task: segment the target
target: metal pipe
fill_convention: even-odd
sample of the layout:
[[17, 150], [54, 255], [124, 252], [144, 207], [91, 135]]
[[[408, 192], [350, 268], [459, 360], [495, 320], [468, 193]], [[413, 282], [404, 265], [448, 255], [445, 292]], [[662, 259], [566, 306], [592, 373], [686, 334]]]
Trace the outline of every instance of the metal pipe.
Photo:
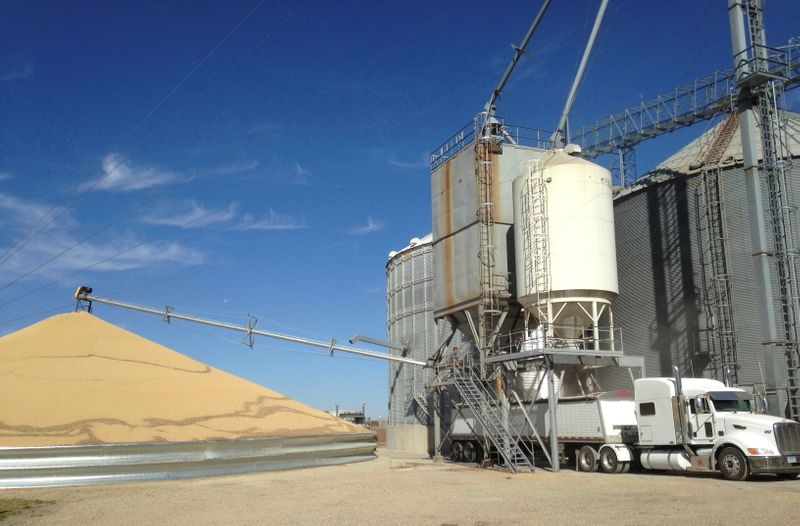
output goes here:
[[554, 372], [553, 367], [553, 360], [551, 356], [547, 356], [548, 400], [548, 407], [550, 430], [550, 449], [552, 472], [559, 472], [559, 465], [557, 421], [556, 411], [557, 407]]
[[494, 116], [494, 105], [514, 69], [525, 50], [532, 36], [548, 8], [552, 0], [545, 0], [523, 39], [522, 43], [518, 46], [514, 46], [514, 56], [497, 85], [492, 92], [491, 96], [484, 108], [487, 114], [485, 122], [489, 123], [489, 119]]
[[84, 293], [77, 293], [76, 299], [98, 303], [161, 316], [167, 321], [174, 318], [180, 320], [241, 332], [258, 336], [262, 336], [311, 346], [326, 349], [332, 354], [336, 351], [401, 363], [420, 366], [426, 366], [425, 362], [407, 358], [395, 356], [339, 345], [333, 339], [329, 342], [325, 342], [261, 330], [245, 326], [238, 326], [233, 324], [186, 315], [166, 309], [161, 310], [127, 303], [107, 298], [99, 297]]
[[[590, 55], [605, 12], [608, 4], [608, 0], [602, 0], [588, 41], [579, 66], [574, 79], [558, 124], [553, 136], [553, 141], [554, 147], [557, 147], [562, 140], [562, 135], [567, 123], [569, 113], [573, 104], [579, 87], [582, 81], [588, 59]], [[569, 139], [569, 133], [567, 133], [567, 142]]]
[[[776, 361], [774, 344], [777, 340], [776, 321], [774, 309], [774, 301], [770, 273], [771, 264], [769, 247], [766, 241], [762, 193], [758, 167], [758, 131], [752, 94], [748, 88], [742, 86], [739, 90], [736, 110], [740, 126], [746, 192], [748, 205], [755, 275], [755, 285], [757, 300], [757, 310], [760, 314], [761, 338], [768, 364], [767, 378], [769, 387], [775, 388], [777, 381]], [[736, 57], [741, 57], [748, 50], [744, 21], [745, 12], [740, 0], [729, 0], [728, 4], [733, 56], [737, 79], [747, 72], [747, 64], [737, 61]]]

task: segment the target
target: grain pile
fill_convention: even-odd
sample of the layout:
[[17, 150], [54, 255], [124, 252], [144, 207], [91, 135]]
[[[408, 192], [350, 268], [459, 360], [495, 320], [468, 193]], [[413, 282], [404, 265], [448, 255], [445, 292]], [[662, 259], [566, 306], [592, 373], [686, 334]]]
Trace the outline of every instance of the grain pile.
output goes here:
[[55, 316], [0, 338], [0, 446], [36, 446], [185, 441], [267, 437], [315, 436], [366, 432], [364, 428], [353, 425], [246, 380], [213, 368], [85, 313], [69, 313]]

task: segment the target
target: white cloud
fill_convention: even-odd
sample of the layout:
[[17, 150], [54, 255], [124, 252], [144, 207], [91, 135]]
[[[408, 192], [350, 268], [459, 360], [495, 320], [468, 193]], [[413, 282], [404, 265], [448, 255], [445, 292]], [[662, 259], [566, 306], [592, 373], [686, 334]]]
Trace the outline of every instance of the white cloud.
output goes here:
[[35, 67], [33, 62], [32, 62], [25, 65], [22, 69], [16, 70], [11, 71], [0, 76], [0, 82], [5, 82], [19, 80], [26, 80], [32, 78], [35, 74]]
[[288, 171], [284, 179], [290, 184], [303, 185], [308, 185], [311, 174], [310, 170], [309, 170], [304, 167], [299, 163], [295, 163], [294, 168]]
[[388, 161], [389, 165], [405, 169], [411, 169], [415, 170], [428, 169], [430, 165], [427, 155], [423, 155], [420, 160], [416, 161], [409, 162], [405, 161], [399, 161], [393, 158]]
[[10, 224], [17, 227], [29, 227], [45, 219], [45, 216], [51, 215], [53, 216], [58, 215], [58, 227], [70, 227], [75, 226], [75, 221], [69, 214], [65, 213], [59, 208], [53, 208], [40, 203], [13, 196], [9, 194], [0, 192], [0, 216], [5, 224]]
[[209, 209], [198, 203], [194, 200], [189, 200], [186, 204], [183, 211], [170, 214], [163, 206], [161, 210], [146, 215], [142, 220], [146, 223], [154, 225], [173, 226], [183, 228], [202, 228], [231, 221], [237, 216], [238, 203], [230, 203], [225, 209]]
[[375, 221], [372, 217], [368, 216], [367, 219], [367, 223], [364, 225], [352, 228], [347, 232], [351, 235], [364, 235], [372, 233], [384, 229], [384, 224], [378, 221]]
[[59, 231], [37, 236], [13, 257], [4, 264], [4, 270], [10, 276], [22, 275], [37, 267], [46, 261], [53, 259], [30, 277], [47, 276], [51, 279], [59, 279], [67, 274], [91, 267], [86, 271], [103, 272], [142, 269], [152, 270], [161, 266], [189, 266], [204, 263], [205, 255], [196, 249], [171, 241], [147, 241], [130, 234], [117, 236], [112, 240], [100, 243], [88, 242], [79, 243], [80, 239], [69, 232]]
[[305, 186], [310, 184], [312, 172], [297, 161], [292, 165], [288, 165], [281, 163], [274, 163], [265, 170], [268, 178], [275, 183], [291, 185], [300, 185]]
[[3, 181], [12, 179], [13, 177], [12, 175], [6, 172], [0, 172], [0, 181]]
[[120, 154], [110, 153], [103, 159], [102, 164], [104, 174], [100, 179], [84, 184], [82, 189], [87, 190], [119, 192], [130, 192], [170, 183], [176, 180], [178, 176], [173, 172], [163, 170], [153, 167], [142, 167], [134, 166]]
[[266, 217], [257, 220], [250, 214], [244, 214], [240, 222], [231, 228], [231, 230], [241, 231], [258, 230], [293, 230], [305, 228], [304, 222], [298, 220], [291, 215], [278, 213], [270, 208]]
[[43, 276], [51, 279], [61, 279], [88, 267], [93, 271], [110, 271], [140, 269], [150, 270], [165, 266], [172, 267], [202, 264], [206, 258], [203, 252], [176, 242], [157, 240], [150, 241], [132, 233], [117, 234], [110, 240], [99, 242], [77, 230], [79, 223], [60, 207], [53, 207], [0, 192], [0, 225], [7, 230], [26, 230], [32, 236], [25, 236], [20, 244], [12, 237], [7, 240], [8, 245], [0, 246], [0, 254], [11, 248], [8, 259], [2, 260], [4, 278], [2, 285], [23, 276], [28, 280]]
[[258, 160], [250, 160], [231, 164], [217, 168], [211, 171], [212, 174], [219, 175], [233, 175], [245, 172], [251, 171], [257, 168], [260, 164]]

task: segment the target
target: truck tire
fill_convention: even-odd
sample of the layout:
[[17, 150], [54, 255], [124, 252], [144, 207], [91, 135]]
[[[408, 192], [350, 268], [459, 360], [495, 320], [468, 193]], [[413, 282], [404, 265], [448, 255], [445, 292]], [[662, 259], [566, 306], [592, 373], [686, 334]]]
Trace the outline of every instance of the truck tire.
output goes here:
[[476, 450], [474, 442], [469, 441], [464, 443], [463, 450], [463, 456], [465, 462], [472, 463], [476, 462], [477, 455], [476, 454]]
[[577, 458], [578, 467], [580, 471], [589, 472], [597, 471], [598, 467], [598, 455], [595, 449], [592, 446], [586, 445], [578, 449]]
[[719, 468], [722, 475], [726, 480], [739, 481], [745, 480], [750, 474], [749, 465], [745, 456], [735, 447], [726, 447], [721, 451], [718, 461]]
[[463, 462], [463, 445], [461, 441], [456, 441], [452, 443], [451, 450], [451, 460], [458, 462]]
[[606, 447], [601, 450], [599, 457], [599, 467], [602, 472], [607, 473], [612, 473], [614, 474], [622, 472], [624, 467], [623, 463], [619, 462], [616, 452], [613, 447]]

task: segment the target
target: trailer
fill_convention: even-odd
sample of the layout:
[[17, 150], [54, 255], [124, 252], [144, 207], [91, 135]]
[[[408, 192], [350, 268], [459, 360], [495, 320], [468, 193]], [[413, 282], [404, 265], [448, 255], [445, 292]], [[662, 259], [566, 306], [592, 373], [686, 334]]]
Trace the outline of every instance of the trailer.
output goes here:
[[[558, 400], [556, 430], [560, 463], [574, 466], [576, 470], [588, 472], [623, 473], [631, 469], [709, 472], [718, 472], [727, 480], [743, 480], [755, 474], [773, 474], [782, 479], [795, 479], [800, 472], [800, 423], [753, 411], [749, 394], [740, 388], [728, 387], [716, 380], [697, 378], [681, 379], [677, 373], [675, 378], [641, 378], [634, 381], [634, 392], [620, 390]], [[498, 407], [507, 418], [508, 425], [527, 446], [525, 451], [538, 452], [551, 445], [540, 437], [550, 437], [549, 403], [545, 400], [525, 401]], [[452, 434], [451, 458], [462, 461], [479, 461], [494, 454], [485, 430], [471, 408], [463, 406], [457, 408]]]

